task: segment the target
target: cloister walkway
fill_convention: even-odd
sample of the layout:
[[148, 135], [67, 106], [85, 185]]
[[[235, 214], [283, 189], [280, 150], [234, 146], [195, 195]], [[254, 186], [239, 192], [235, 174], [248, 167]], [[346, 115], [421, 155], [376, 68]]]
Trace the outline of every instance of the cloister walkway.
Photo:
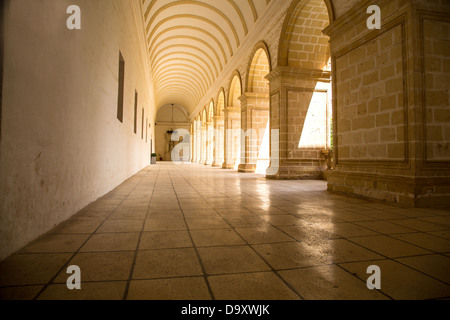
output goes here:
[[[372, 299], [438, 299], [450, 297], [450, 211], [434, 209], [410, 209], [328, 193], [325, 181], [280, 181], [268, 180], [261, 176], [191, 164], [158, 163], [145, 169], [47, 234], [16, 253], [0, 264], [0, 299], [88, 299], [211, 300]], [[366, 283], [368, 277], [367, 268], [372, 265], [379, 266], [381, 271], [381, 290], [368, 290]], [[81, 290], [68, 290], [66, 283], [69, 276], [66, 268], [71, 265], [79, 266], [81, 273]]]

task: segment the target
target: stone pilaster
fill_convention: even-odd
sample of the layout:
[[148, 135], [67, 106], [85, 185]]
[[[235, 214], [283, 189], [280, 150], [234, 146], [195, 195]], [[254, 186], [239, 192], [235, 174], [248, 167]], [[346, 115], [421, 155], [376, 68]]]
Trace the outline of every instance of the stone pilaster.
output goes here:
[[240, 136], [241, 132], [240, 123], [240, 108], [232, 107], [227, 107], [224, 112], [224, 139], [225, 137], [224, 146], [224, 162], [222, 168], [227, 169], [231, 169], [235, 168], [236, 163], [240, 158]]
[[376, 3], [382, 10], [381, 30], [369, 30], [365, 24], [369, 16], [364, 14], [369, 4], [362, 1], [324, 30], [330, 37], [333, 66], [333, 103], [335, 168], [328, 178], [329, 190], [411, 206], [437, 206], [450, 204], [450, 115], [449, 111], [450, 97], [449, 57], [450, 51], [450, 3], [443, 1], [380, 0]]

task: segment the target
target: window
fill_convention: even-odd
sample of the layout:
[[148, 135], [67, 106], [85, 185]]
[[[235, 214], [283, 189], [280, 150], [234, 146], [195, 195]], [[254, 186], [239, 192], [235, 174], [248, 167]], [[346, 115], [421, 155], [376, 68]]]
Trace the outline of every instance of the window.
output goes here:
[[137, 134], [137, 114], [138, 98], [138, 94], [136, 90], [135, 92], [135, 96], [134, 113], [134, 133]]
[[118, 96], [117, 117], [118, 120], [123, 123], [123, 116], [124, 96], [124, 80], [125, 66], [125, 62], [121, 53], [120, 51], [119, 54], [119, 79], [118, 84], [119, 82]]

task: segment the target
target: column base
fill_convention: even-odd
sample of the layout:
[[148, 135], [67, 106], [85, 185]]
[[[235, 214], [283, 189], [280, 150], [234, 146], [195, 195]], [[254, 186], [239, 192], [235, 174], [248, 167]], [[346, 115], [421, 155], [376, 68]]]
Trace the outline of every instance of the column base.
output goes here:
[[324, 180], [324, 172], [326, 169], [326, 165], [320, 160], [315, 160], [313, 161], [297, 161], [288, 163], [284, 163], [280, 164], [278, 170], [276, 174], [266, 175], [266, 179], [279, 180]]
[[448, 177], [430, 178], [421, 178], [367, 174], [349, 173], [333, 171], [329, 176], [328, 183], [328, 190], [334, 192], [356, 197], [381, 201], [406, 207], [428, 208], [431, 207], [450, 207], [450, 180]]
[[242, 164], [238, 166], [238, 172], [245, 173], [254, 173], [256, 171], [257, 165], [255, 164]]

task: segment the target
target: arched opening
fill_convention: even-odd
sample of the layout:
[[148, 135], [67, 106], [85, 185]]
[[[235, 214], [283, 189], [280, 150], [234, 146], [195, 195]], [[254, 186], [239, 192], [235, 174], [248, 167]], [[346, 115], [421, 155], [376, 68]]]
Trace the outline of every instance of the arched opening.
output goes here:
[[270, 132], [269, 113], [269, 81], [265, 78], [271, 71], [269, 54], [266, 45], [261, 42], [255, 48], [248, 69], [247, 89], [243, 100], [246, 104], [242, 106], [242, 123], [245, 142], [241, 141], [245, 151], [245, 161], [239, 168], [241, 172], [255, 172], [265, 174], [270, 162], [270, 141], [269, 136]]
[[172, 161], [172, 151], [180, 141], [172, 141], [172, 134], [177, 130], [183, 129], [189, 131], [190, 127], [187, 110], [182, 106], [175, 104], [169, 104], [171, 105], [166, 105], [160, 108], [157, 114], [156, 121], [156, 135], [155, 148], [157, 155], [157, 160], [162, 161]]
[[225, 168], [230, 169], [237, 169], [241, 161], [241, 103], [240, 98], [242, 94], [242, 88], [240, 74], [236, 72], [230, 84], [228, 104], [225, 114]]
[[271, 103], [271, 128], [280, 130], [277, 141], [271, 141], [271, 144], [278, 143], [278, 153], [271, 155], [271, 161], [279, 165], [278, 172], [267, 177], [282, 179], [309, 178], [320, 179], [327, 175], [327, 160], [330, 156], [330, 138], [332, 113], [331, 96], [331, 75], [329, 37], [322, 32], [330, 22], [329, 12], [326, 3], [322, 0], [295, 0], [291, 6], [283, 26], [278, 53], [278, 70], [269, 76], [270, 81], [281, 87], [278, 92], [271, 92], [273, 99]]

